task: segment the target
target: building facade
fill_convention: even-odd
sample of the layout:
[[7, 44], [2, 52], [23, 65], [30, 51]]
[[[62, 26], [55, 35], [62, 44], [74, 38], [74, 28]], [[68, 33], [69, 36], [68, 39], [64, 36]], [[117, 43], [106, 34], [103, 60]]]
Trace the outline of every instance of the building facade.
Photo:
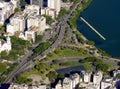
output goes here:
[[14, 13], [14, 10], [18, 5], [19, 0], [11, 0], [10, 2], [0, 1], [0, 25], [3, 25], [6, 19], [8, 19], [10, 15]]
[[9, 52], [12, 48], [12, 46], [11, 42], [10, 37], [7, 37], [6, 41], [1, 39], [0, 40], [0, 53], [3, 51]]

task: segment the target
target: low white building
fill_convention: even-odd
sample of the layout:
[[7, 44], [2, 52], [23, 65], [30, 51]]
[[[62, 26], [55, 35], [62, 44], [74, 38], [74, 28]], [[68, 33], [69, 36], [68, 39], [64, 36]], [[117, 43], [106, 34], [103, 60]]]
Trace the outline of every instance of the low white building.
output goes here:
[[10, 37], [7, 37], [6, 41], [4, 40], [0, 40], [0, 53], [3, 51], [9, 52], [12, 48], [12, 46], [11, 42]]

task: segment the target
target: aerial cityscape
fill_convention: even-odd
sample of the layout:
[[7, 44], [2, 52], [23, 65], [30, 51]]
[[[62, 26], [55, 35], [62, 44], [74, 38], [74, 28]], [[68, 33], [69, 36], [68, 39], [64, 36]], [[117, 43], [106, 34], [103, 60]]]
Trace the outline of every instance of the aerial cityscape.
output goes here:
[[[97, 0], [0, 0], [0, 89], [120, 89], [120, 51], [118, 47], [120, 43], [119, 34], [118, 28], [120, 28], [118, 22], [120, 20], [118, 10], [120, 1], [116, 1], [117, 5], [111, 1]], [[106, 3], [112, 7], [107, 9]]]

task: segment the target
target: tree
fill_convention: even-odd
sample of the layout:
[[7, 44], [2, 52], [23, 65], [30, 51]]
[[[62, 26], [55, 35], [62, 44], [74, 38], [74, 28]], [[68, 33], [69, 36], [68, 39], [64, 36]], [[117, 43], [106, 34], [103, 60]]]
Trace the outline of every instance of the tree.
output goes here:
[[0, 73], [4, 72], [6, 69], [6, 64], [4, 63], [0, 63]]
[[29, 85], [32, 84], [32, 79], [20, 76], [16, 77], [13, 81], [14, 83], [23, 84], [24, 83]]
[[61, 8], [60, 13], [59, 11], [58, 19], [62, 18], [66, 13], [68, 11], [64, 8]]
[[64, 74], [60, 74], [56, 77], [59, 79], [64, 79], [65, 78]]
[[20, 4], [21, 8], [24, 8], [26, 4], [25, 0], [20, 0]]
[[50, 25], [55, 21], [51, 16], [43, 15], [46, 19], [46, 23]]
[[50, 47], [50, 43], [49, 42], [45, 42], [43, 43], [38, 47], [34, 50], [35, 54], [37, 54], [37, 55], [41, 53], [49, 47]]
[[20, 12], [21, 12], [21, 8], [15, 8], [14, 11], [15, 13]]
[[6, 51], [2, 51], [0, 54], [0, 58], [5, 59], [6, 59], [6, 58], [8, 55]]
[[41, 73], [45, 73], [46, 69], [46, 65], [44, 63], [40, 63], [36, 65], [35, 68]]
[[79, 51], [80, 53], [84, 53], [84, 49], [82, 48], [80, 48]]
[[52, 83], [56, 81], [55, 80], [57, 77], [57, 72], [53, 71], [50, 71], [47, 75], [47, 76]]
[[40, 43], [38, 42], [42, 41], [43, 37], [42, 35], [38, 35], [36, 38], [35, 43]]
[[96, 43], [93, 41], [89, 41], [89, 39], [86, 43], [89, 45], [94, 45]]
[[104, 62], [100, 59], [95, 57], [89, 57], [85, 58], [82, 62], [84, 63], [85, 62], [97, 63], [101, 63]]
[[118, 73], [115, 77], [115, 78], [120, 79], [120, 73]]
[[1, 25], [0, 26], [0, 33], [3, 33], [5, 31], [5, 27]]
[[92, 66], [87, 63], [84, 63], [82, 64], [83, 66], [86, 70], [86, 71], [91, 72], [93, 70]]
[[107, 72], [109, 69], [109, 65], [107, 64], [103, 64], [101, 63], [96, 65], [96, 70], [99, 71]]

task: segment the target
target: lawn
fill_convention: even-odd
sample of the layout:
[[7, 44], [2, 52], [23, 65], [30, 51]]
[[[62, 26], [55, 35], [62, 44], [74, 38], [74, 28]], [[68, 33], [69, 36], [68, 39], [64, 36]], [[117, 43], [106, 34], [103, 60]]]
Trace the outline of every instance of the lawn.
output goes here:
[[27, 77], [34, 74], [39, 75], [40, 74], [39, 71], [35, 70], [30, 70], [30, 71], [22, 73], [20, 76], [28, 78]]
[[64, 48], [64, 49], [59, 50], [61, 49], [57, 49], [52, 53], [48, 54], [47, 58], [50, 59], [57, 59], [64, 58], [77, 57], [84, 57], [91, 56], [89, 54], [84, 52], [85, 51], [81, 52], [78, 48], [78, 50], [76, 50], [68, 48]]
[[4, 72], [5, 70], [6, 72], [6, 67], [7, 67], [6, 63], [0, 63], [0, 73]]

